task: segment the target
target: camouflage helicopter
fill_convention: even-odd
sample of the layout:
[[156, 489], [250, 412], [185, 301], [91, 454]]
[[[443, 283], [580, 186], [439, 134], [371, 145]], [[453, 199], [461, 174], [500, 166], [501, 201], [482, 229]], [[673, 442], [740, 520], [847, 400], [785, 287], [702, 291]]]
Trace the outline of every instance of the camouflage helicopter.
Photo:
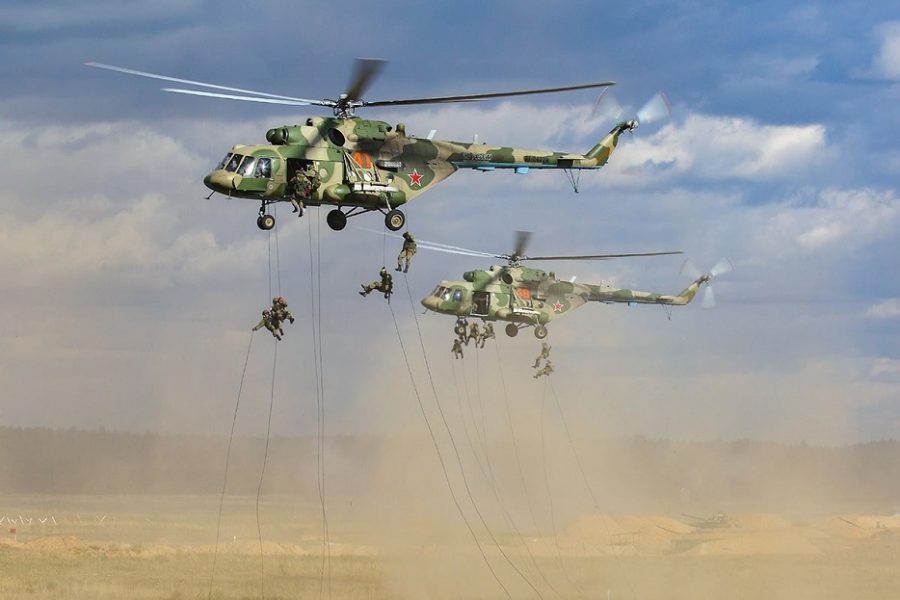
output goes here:
[[270, 204], [289, 201], [295, 194], [297, 173], [318, 173], [314, 189], [304, 191], [303, 204], [312, 206], [333, 205], [325, 220], [333, 230], [343, 230], [349, 217], [374, 211], [384, 213], [386, 227], [394, 232], [405, 226], [405, 214], [398, 208], [463, 168], [485, 171], [510, 168], [523, 175], [531, 169], [561, 169], [570, 174], [586, 169], [598, 169], [606, 164], [623, 131], [634, 131], [640, 123], [655, 120], [667, 114], [668, 107], [661, 93], [639, 110], [635, 119], [621, 121], [586, 154], [521, 149], [483, 144], [434, 140], [434, 131], [422, 139], [409, 134], [402, 122], [393, 127], [384, 121], [356, 118], [355, 109], [372, 106], [384, 107], [477, 101], [486, 99], [598, 88], [615, 85], [610, 81], [551, 88], [398, 100], [366, 101], [361, 98], [385, 62], [378, 59], [359, 59], [349, 87], [336, 99], [317, 100], [278, 95], [166, 76], [95, 62], [84, 63], [93, 67], [207, 89], [162, 88], [168, 92], [198, 96], [292, 106], [312, 105], [332, 108], [334, 117], [308, 117], [303, 124], [287, 125], [267, 130], [265, 145], [235, 145], [203, 182], [211, 190], [229, 197], [260, 201], [258, 228], [265, 230], [273, 229], [276, 219], [265, 211]]
[[[455, 247], [419, 242], [419, 248], [485, 257], [505, 259], [508, 264], [464, 272], [462, 281], [441, 281], [430, 295], [420, 300], [425, 308], [438, 313], [457, 316], [455, 333], [465, 333], [466, 319], [471, 317], [489, 321], [508, 321], [505, 331], [508, 336], [515, 337], [521, 328], [534, 327], [534, 336], [543, 340], [548, 334], [546, 325], [551, 321], [566, 315], [588, 302], [672, 305], [685, 305], [691, 302], [701, 285], [709, 283], [713, 277], [729, 272], [732, 268], [728, 259], [722, 259], [709, 273], [699, 274], [691, 284], [676, 295], [671, 295], [616, 288], [605, 285], [585, 284], [559, 280], [554, 273], [521, 265], [523, 261], [606, 260], [616, 258], [658, 256], [682, 254], [678, 251], [618, 254], [554, 256], [528, 256], [523, 253], [529, 236], [528, 232], [519, 232], [515, 250], [510, 254], [494, 254], [477, 252]], [[708, 285], [704, 305], [711, 306], [715, 300]], [[682, 272], [695, 270], [692, 263], [686, 262]]]

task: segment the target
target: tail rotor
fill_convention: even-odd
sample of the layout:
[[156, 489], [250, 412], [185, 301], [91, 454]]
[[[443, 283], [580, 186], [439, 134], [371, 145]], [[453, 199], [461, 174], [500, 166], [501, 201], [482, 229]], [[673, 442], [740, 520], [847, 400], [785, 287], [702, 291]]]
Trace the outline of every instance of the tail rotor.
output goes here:
[[690, 259], [685, 260], [681, 269], [681, 274], [685, 275], [695, 280], [699, 280], [702, 284], [706, 284], [701, 301], [701, 308], [714, 308], [717, 304], [715, 294], [711, 285], [711, 280], [731, 272], [734, 270], [733, 264], [727, 257], [723, 257], [706, 273], [702, 272]]
[[656, 93], [636, 112], [634, 118], [627, 120], [623, 119], [626, 110], [618, 101], [610, 90], [606, 87], [600, 95], [591, 114], [592, 117], [597, 117], [605, 121], [612, 121], [620, 124], [630, 131], [634, 131], [640, 124], [648, 124], [666, 119], [671, 116], [671, 108], [667, 96], [662, 92]]

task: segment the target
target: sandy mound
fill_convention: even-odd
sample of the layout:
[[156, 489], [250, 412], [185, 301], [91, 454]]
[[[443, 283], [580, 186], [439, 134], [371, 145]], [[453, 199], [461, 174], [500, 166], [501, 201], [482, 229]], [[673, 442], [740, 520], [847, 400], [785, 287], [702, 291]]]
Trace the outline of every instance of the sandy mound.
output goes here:
[[691, 533], [693, 528], [672, 518], [664, 516], [628, 516], [614, 517], [607, 515], [589, 515], [577, 519], [564, 529], [562, 535], [569, 538], [584, 539], [608, 540], [631, 535], [640, 537], [663, 538]]
[[825, 523], [825, 528], [834, 535], [849, 538], [864, 538], [887, 534], [900, 531], [900, 517], [894, 516], [868, 515], [858, 515], [851, 514], [831, 516]]
[[728, 535], [724, 537], [703, 542], [685, 552], [686, 555], [699, 556], [802, 555], [819, 555], [824, 553], [805, 537], [797, 533], [789, 531], [781, 531], [776, 533], [744, 533], [736, 535]]
[[782, 529], [791, 527], [791, 523], [785, 518], [775, 514], [769, 513], [751, 513], [734, 516], [728, 520], [733, 526], [745, 529], [759, 530]]

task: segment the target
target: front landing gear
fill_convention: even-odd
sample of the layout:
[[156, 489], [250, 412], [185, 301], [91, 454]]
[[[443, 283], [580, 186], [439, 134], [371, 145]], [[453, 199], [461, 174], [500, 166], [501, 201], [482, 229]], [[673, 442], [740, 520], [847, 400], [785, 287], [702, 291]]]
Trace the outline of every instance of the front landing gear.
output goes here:
[[259, 216], [257, 220], [257, 225], [259, 229], [267, 231], [273, 229], [275, 225], [275, 217], [271, 215], [264, 213]]
[[548, 333], [547, 328], [542, 325], [536, 325], [534, 330], [534, 334], [537, 339], [542, 340], [546, 338]]
[[257, 225], [259, 229], [266, 231], [273, 229], [275, 225], [275, 217], [266, 213], [267, 202], [263, 201], [259, 210], [259, 215], [257, 219]]
[[385, 226], [392, 231], [397, 231], [403, 228], [405, 224], [405, 216], [403, 212], [397, 209], [392, 209], [385, 215]]
[[330, 228], [336, 231], [341, 231], [346, 225], [348, 216], [339, 209], [333, 209], [326, 215], [326, 221]]
[[505, 330], [507, 336], [511, 337], [515, 337], [518, 333], [519, 327], [514, 323], [510, 323], [506, 325]]

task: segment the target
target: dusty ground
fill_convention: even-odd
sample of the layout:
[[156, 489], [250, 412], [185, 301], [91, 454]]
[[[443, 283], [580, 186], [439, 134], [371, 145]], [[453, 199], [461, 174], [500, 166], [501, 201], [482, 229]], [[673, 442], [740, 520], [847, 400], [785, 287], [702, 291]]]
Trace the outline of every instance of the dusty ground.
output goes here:
[[260, 509], [262, 544], [258, 540], [254, 498], [228, 498], [224, 506], [219, 546], [216, 552], [217, 497], [0, 497], [0, 597], [5, 599], [208, 598], [271, 598], [322, 597], [339, 598], [502, 598], [507, 596], [484, 564], [488, 562], [511, 597], [576, 598], [693, 598], [878, 599], [900, 597], [900, 517], [855, 514], [821, 515], [804, 519], [763, 513], [732, 515], [714, 526], [682, 516], [643, 515], [625, 516], [585, 515], [559, 528], [556, 533], [493, 529], [496, 545], [484, 531], [478, 531], [484, 559], [471, 537], [444, 534], [445, 528], [421, 525], [390, 538], [347, 505], [333, 507], [329, 516], [330, 561], [324, 561], [319, 507], [284, 498], [263, 500]]

